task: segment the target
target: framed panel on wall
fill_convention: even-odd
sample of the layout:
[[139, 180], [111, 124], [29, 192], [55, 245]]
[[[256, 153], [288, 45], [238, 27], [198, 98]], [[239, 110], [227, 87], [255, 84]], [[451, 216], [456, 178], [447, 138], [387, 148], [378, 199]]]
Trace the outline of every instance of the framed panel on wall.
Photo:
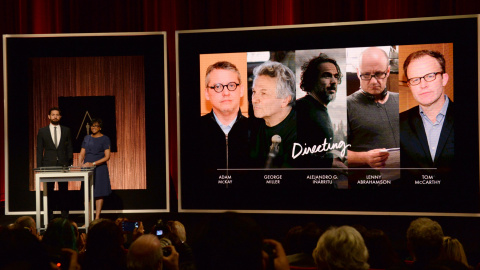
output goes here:
[[[46, 34], [26, 35], [4, 35], [4, 64], [5, 148], [6, 214], [33, 214], [35, 207], [34, 178], [33, 169], [37, 167], [37, 151], [42, 151], [37, 146], [37, 132], [41, 128], [49, 125], [49, 108], [58, 107], [62, 111], [60, 124], [70, 128], [73, 148], [73, 166], [80, 166], [79, 155], [83, 140], [91, 131], [91, 120], [99, 118], [103, 121], [102, 133], [110, 138], [110, 159], [108, 165], [112, 193], [104, 198], [103, 213], [169, 212], [169, 167], [168, 163], [166, 32], [137, 33]], [[69, 182], [69, 206], [72, 213], [83, 210], [83, 203], [80, 182]]]
[[178, 124], [179, 212], [214, 212], [233, 210], [255, 213], [287, 213], [393, 215], [478, 215], [480, 208], [479, 188], [478, 39], [478, 15], [288, 26], [178, 31], [176, 35]]

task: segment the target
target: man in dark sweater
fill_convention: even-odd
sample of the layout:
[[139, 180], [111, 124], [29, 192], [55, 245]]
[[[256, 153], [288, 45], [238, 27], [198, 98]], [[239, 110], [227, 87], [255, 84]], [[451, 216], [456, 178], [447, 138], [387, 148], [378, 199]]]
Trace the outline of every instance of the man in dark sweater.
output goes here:
[[226, 61], [220, 61], [208, 67], [206, 72], [205, 87], [205, 96], [212, 106], [212, 111], [201, 117], [200, 123], [201, 131], [201, 148], [204, 155], [203, 160], [207, 164], [203, 167], [215, 170], [219, 169], [238, 168], [242, 167], [246, 161], [248, 157], [247, 145], [248, 141], [248, 133], [247, 118], [243, 116], [240, 110], [240, 100], [244, 93], [244, 88], [241, 80], [240, 73], [235, 65]]
[[[295, 77], [293, 73], [289, 68], [282, 64], [277, 62], [267, 61], [254, 69], [254, 78], [252, 92], [252, 101], [255, 117], [263, 120], [258, 128], [253, 133], [253, 147], [251, 153], [255, 167], [276, 168], [294, 167], [292, 155], [292, 149], [297, 137], [296, 124], [296, 113], [292, 106], [295, 104]], [[272, 143], [278, 137], [278, 146], [272, 148]]]
[[[324, 142], [330, 144], [334, 141], [334, 132], [331, 119], [328, 110], [327, 105], [336, 98], [337, 90], [337, 86], [341, 83], [342, 75], [340, 68], [335, 60], [322, 53], [303, 65], [300, 87], [308, 94], [304, 97], [296, 100], [297, 122], [297, 132], [299, 143], [311, 147], [317, 145], [322, 145]], [[303, 157], [303, 167], [320, 168], [327, 168], [332, 167], [333, 156], [325, 151], [310, 154], [308, 157]]]

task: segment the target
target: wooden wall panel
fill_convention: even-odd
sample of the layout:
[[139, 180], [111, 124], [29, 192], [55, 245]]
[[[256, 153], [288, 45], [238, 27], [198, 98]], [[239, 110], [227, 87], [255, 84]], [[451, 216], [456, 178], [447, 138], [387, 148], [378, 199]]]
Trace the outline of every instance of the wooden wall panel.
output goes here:
[[[49, 124], [47, 115], [50, 108], [58, 105], [58, 96], [115, 96], [117, 137], [117, 152], [111, 154], [111, 158], [108, 164], [112, 189], [146, 189], [146, 156], [145, 133], [145, 99], [144, 60], [142, 56], [114, 56], [112, 57], [65, 57], [35, 58], [31, 60], [30, 71], [31, 77], [29, 98], [31, 102], [31, 120], [30, 141], [31, 149], [35, 149], [30, 154], [30, 168], [36, 167], [36, 135], [39, 128]], [[70, 183], [70, 189], [79, 189], [80, 185], [79, 183]], [[30, 178], [30, 189], [33, 190], [34, 184], [33, 173]], [[78, 154], [74, 154], [74, 165], [78, 165]]]

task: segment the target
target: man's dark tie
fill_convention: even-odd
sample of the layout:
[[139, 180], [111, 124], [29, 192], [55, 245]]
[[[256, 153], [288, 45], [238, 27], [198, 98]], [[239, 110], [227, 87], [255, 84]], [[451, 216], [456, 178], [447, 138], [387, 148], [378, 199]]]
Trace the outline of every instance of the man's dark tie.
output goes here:
[[57, 144], [57, 130], [56, 132], [57, 127], [54, 127], [54, 142], [56, 149], [58, 147]]

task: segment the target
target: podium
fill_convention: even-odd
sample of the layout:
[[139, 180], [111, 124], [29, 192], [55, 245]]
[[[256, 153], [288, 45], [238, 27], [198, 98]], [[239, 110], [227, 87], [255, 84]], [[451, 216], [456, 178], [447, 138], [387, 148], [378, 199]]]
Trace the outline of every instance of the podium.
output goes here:
[[39, 231], [41, 227], [41, 211], [40, 190], [40, 186], [43, 182], [43, 194], [44, 228], [46, 228], [48, 223], [48, 204], [47, 195], [48, 197], [47, 186], [47, 182], [60, 182], [83, 181], [84, 185], [85, 225], [85, 229], [88, 230], [89, 223], [93, 218], [93, 201], [94, 203], [93, 194], [93, 175], [95, 167], [76, 167], [71, 166], [67, 167], [40, 167], [34, 169], [35, 175], [36, 208], [36, 217], [37, 231]]

